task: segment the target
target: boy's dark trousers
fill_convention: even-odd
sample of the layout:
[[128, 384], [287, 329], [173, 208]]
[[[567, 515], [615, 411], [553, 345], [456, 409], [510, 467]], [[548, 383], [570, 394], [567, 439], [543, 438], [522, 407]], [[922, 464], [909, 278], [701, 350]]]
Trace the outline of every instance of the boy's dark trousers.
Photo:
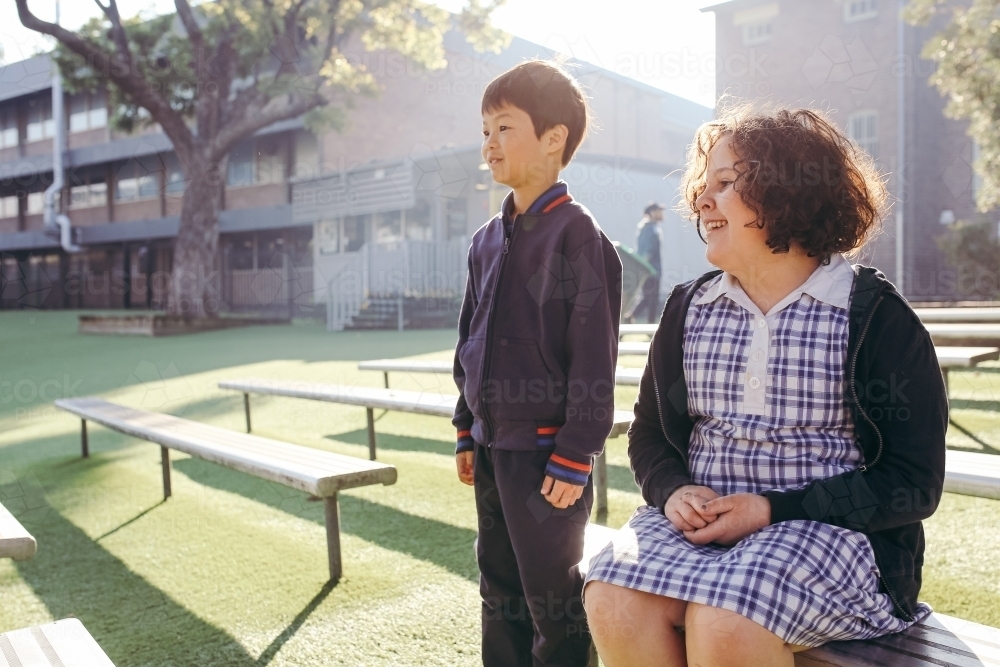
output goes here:
[[540, 493], [550, 451], [507, 451], [477, 444], [475, 448], [474, 479], [479, 524], [477, 554], [481, 577], [483, 627], [482, 656], [485, 667], [586, 667], [589, 661], [591, 638], [586, 623], [581, 597], [583, 578], [577, 566], [583, 554], [585, 528], [592, 507], [593, 487], [589, 479], [581, 498], [567, 509], [555, 509]]

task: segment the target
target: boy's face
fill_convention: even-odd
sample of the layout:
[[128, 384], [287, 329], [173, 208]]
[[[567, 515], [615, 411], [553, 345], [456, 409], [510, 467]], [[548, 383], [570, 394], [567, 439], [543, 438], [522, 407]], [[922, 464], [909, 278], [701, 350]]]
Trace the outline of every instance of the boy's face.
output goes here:
[[512, 105], [505, 105], [483, 114], [483, 134], [482, 157], [489, 168], [494, 181], [515, 189], [526, 186], [542, 184], [551, 177], [553, 167], [558, 172], [566, 134], [565, 126], [560, 125], [544, 132], [540, 138], [536, 136], [532, 119], [528, 113]]

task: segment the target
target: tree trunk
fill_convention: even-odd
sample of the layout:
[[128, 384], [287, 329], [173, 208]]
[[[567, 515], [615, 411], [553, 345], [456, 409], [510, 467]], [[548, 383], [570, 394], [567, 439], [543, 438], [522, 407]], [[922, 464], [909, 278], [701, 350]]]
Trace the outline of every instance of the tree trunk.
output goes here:
[[221, 306], [220, 282], [216, 265], [219, 234], [218, 221], [222, 198], [222, 191], [227, 165], [226, 159], [214, 164], [204, 160], [187, 166], [188, 182], [183, 196], [179, 230], [175, 244], [167, 310], [168, 314], [192, 318], [216, 317]]

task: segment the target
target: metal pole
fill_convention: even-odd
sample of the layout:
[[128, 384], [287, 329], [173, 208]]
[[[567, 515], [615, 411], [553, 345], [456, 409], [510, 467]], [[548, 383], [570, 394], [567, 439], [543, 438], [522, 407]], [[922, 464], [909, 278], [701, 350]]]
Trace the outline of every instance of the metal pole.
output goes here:
[[171, 478], [169, 454], [169, 450], [166, 446], [161, 446], [161, 460], [164, 494], [164, 501], [172, 495], [171, 486]]
[[388, 371], [384, 371], [384, 384], [385, 388], [389, 389], [389, 376]]
[[898, 0], [899, 14], [896, 18], [897, 24], [897, 133], [896, 202], [898, 207], [895, 214], [896, 235], [895, 242], [896, 286], [901, 295], [906, 296], [905, 257], [905, 181], [906, 177], [905, 160], [906, 147], [905, 126], [906, 114], [905, 101], [906, 77], [909, 70], [906, 64], [905, 41], [905, 25], [902, 13], [905, 9], [907, 0]]
[[246, 432], [250, 434], [251, 430], [250, 402], [250, 401], [248, 392], [243, 394], [244, 400], [245, 413], [246, 427]]
[[367, 411], [367, 417], [368, 439], [370, 460], [376, 460], [376, 439], [374, 421], [373, 408], [370, 407], [366, 409]]
[[81, 419], [81, 436], [82, 458], [89, 458], [89, 446], [87, 428], [87, 423], [85, 419]]
[[327, 535], [330, 581], [335, 582], [339, 580], [342, 574], [342, 564], [340, 542], [339, 512], [337, 494], [325, 497], [325, 520]]
[[608, 499], [607, 492], [608, 488], [607, 467], [606, 450], [596, 458], [594, 466], [594, 480], [596, 500], [596, 511], [598, 515], [608, 513]]

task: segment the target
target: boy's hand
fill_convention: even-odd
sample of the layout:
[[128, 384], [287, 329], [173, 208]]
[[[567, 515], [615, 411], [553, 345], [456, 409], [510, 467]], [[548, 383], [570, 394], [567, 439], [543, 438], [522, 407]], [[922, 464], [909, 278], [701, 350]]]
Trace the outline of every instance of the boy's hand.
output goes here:
[[549, 476], [545, 476], [541, 490], [541, 494], [557, 509], [564, 509], [575, 503], [582, 495], [584, 488], [583, 486], [579, 486], [556, 480]]
[[709, 487], [693, 485], [685, 485], [675, 490], [664, 505], [664, 515], [678, 529], [685, 532], [693, 531], [704, 528], [717, 519], [717, 512], [710, 512], [702, 509], [703, 505], [719, 497], [719, 495]]
[[464, 451], [456, 454], [456, 463], [459, 480], [463, 483], [470, 486], [474, 485], [474, 476], [473, 469], [474, 451]]

